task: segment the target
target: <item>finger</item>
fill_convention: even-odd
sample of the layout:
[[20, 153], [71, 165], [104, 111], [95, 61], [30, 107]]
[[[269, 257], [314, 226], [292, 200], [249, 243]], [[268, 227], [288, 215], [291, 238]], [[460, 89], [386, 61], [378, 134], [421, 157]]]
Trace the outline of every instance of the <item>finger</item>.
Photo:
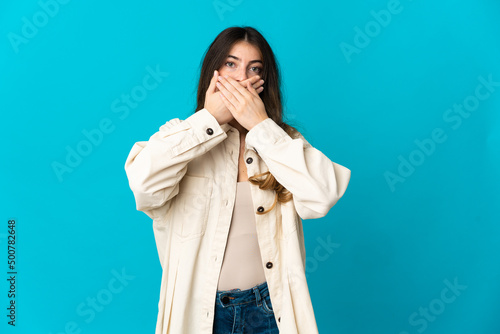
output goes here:
[[258, 97], [258, 94], [253, 86], [249, 83], [248, 82], [247, 87], [248, 91], [253, 95], [256, 97]]
[[219, 76], [219, 80], [226, 89], [231, 92], [236, 99], [241, 103], [244, 103], [247, 98], [248, 100], [251, 96], [247, 89], [243, 88], [237, 81], [232, 78], [228, 76], [227, 78]]
[[244, 87], [246, 87], [246, 83], [248, 82], [252, 82], [250, 83], [254, 84], [259, 81], [260, 77], [261, 76], [255, 75], [257, 76], [253, 76], [245, 80], [241, 81], [240, 80], [240, 84]]
[[260, 78], [260, 76], [256, 75], [242, 81], [240, 81], [240, 84], [244, 87], [246, 87], [246, 83], [248, 82], [251, 82], [253, 84], [257, 82]]
[[258, 76], [254, 76], [250, 78], [239, 82], [242, 86], [246, 88], [246, 84], [247, 82], [251, 82], [253, 87], [257, 90], [260, 87], [264, 84], [264, 80], [260, 79], [261, 80], [257, 80]]
[[262, 85], [263, 81], [264, 80], [261, 80], [260, 76], [256, 75], [249, 79], [250, 82], [254, 88], [257, 88]]
[[[217, 85], [221, 94], [227, 100], [236, 108], [240, 104], [239, 100], [235, 97], [233, 93], [226, 88], [222, 83], [218, 81], [216, 85]], [[229, 86], [231, 85], [229, 84], [228, 84]], [[245, 89], [247, 88], [242, 88]]]
[[[242, 86], [237, 84], [240, 83], [231, 77], [226, 77], [227, 81], [240, 93], [244, 96], [242, 97], [250, 97], [249, 93], [248, 95], [248, 90], [244, 88], [248, 88], [247, 84], [248, 85], [251, 85], [249, 81], [247, 83], [244, 87], [239, 87]], [[238, 96], [238, 95], [234, 93], [233, 93], [237, 98]], [[230, 87], [229, 88], [230, 90]]]
[[218, 71], [216, 70], [215, 70], [210, 82], [209, 86], [206, 92], [215, 93], [216, 84], [218, 75]]
[[230, 112], [233, 114], [235, 111], [236, 110], [234, 105], [226, 98], [222, 92], [219, 94], [224, 103]]
[[255, 89], [257, 89], [262, 86], [263, 86], [264, 82], [264, 80], [260, 79], [262, 80], [257, 81], [256, 83], [252, 85]]
[[[253, 88], [257, 89], [263, 85], [264, 84], [264, 80], [262, 79], [255, 79], [252, 83]], [[254, 78], [261, 78], [258, 76], [253, 76], [255, 77], [251, 77]], [[243, 86], [246, 87], [246, 84]]]
[[247, 86], [247, 82], [249, 82], [253, 85], [251, 86], [256, 89], [260, 87], [264, 82], [264, 80], [260, 80], [254, 79], [256, 77], [253, 77], [244, 81], [240, 81], [241, 86], [246, 88]]

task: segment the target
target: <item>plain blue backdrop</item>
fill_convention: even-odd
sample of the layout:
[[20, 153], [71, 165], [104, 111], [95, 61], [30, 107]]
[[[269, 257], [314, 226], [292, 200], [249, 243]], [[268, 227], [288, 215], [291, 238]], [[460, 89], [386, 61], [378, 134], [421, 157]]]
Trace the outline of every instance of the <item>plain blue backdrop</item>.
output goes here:
[[[207, 47], [222, 29], [235, 25], [250, 25], [262, 31], [281, 64], [287, 121], [299, 128], [310, 142], [334, 161], [353, 171], [347, 192], [325, 218], [303, 221], [306, 240], [308, 282], [320, 333], [355, 334], [388, 334], [499, 333], [500, 289], [499, 149], [500, 139], [500, 4], [495, 0], [459, 1], [264, 1], [230, 0], [185, 2], [177, 1], [103, 1], [5, 0], [0, 4], [0, 133], [2, 137], [0, 257], [1, 333], [154, 333], [161, 274], [150, 217], [137, 210], [124, 169], [125, 160], [134, 142], [146, 140], [172, 117], [187, 118], [194, 110], [200, 61]], [[16, 219], [16, 327], [8, 326], [7, 236], [9, 219]], [[158, 71], [156, 88], [145, 91], [142, 80], [152, 71]], [[127, 95], [136, 100], [126, 104]]]

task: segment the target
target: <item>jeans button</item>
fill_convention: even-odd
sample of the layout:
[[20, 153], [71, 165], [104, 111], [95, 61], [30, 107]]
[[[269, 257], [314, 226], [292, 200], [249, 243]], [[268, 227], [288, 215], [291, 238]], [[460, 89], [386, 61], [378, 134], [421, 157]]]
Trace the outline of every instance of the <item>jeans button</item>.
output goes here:
[[222, 299], [222, 301], [225, 305], [226, 304], [229, 302], [229, 298], [226, 296], [225, 295]]

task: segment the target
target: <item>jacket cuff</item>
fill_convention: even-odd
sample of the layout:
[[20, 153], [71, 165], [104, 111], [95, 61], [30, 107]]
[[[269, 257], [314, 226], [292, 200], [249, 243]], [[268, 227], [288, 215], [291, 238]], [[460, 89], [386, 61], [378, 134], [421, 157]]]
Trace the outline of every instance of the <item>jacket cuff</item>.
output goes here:
[[279, 143], [285, 140], [292, 140], [292, 138], [277, 124], [270, 118], [268, 118], [255, 125], [247, 134], [245, 140], [250, 149], [252, 149], [257, 152], [266, 152], [266, 148], [271, 148], [273, 144]]
[[190, 149], [196, 146], [209, 141], [209, 140], [223, 136], [223, 137], [227, 136], [225, 132], [216, 119], [207, 109], [203, 108], [186, 118], [184, 122], [181, 122], [179, 130], [181, 131], [189, 129], [191, 136], [184, 136], [178, 145], [174, 146], [173, 151], [176, 155], [181, 154]]
[[224, 131], [216, 119], [207, 109], [203, 108], [196, 112], [192, 115], [185, 119], [190, 124], [196, 137], [197, 137], [199, 143], [206, 141], [219, 135], [225, 132]]

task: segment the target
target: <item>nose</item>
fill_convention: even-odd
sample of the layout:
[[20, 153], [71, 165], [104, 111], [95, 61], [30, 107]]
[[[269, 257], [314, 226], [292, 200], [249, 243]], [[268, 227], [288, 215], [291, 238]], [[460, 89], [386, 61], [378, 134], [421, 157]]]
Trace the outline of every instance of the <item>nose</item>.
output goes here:
[[236, 74], [236, 78], [234, 78], [238, 81], [242, 81], [247, 79], [248, 78], [247, 73], [245, 67], [241, 66]]

